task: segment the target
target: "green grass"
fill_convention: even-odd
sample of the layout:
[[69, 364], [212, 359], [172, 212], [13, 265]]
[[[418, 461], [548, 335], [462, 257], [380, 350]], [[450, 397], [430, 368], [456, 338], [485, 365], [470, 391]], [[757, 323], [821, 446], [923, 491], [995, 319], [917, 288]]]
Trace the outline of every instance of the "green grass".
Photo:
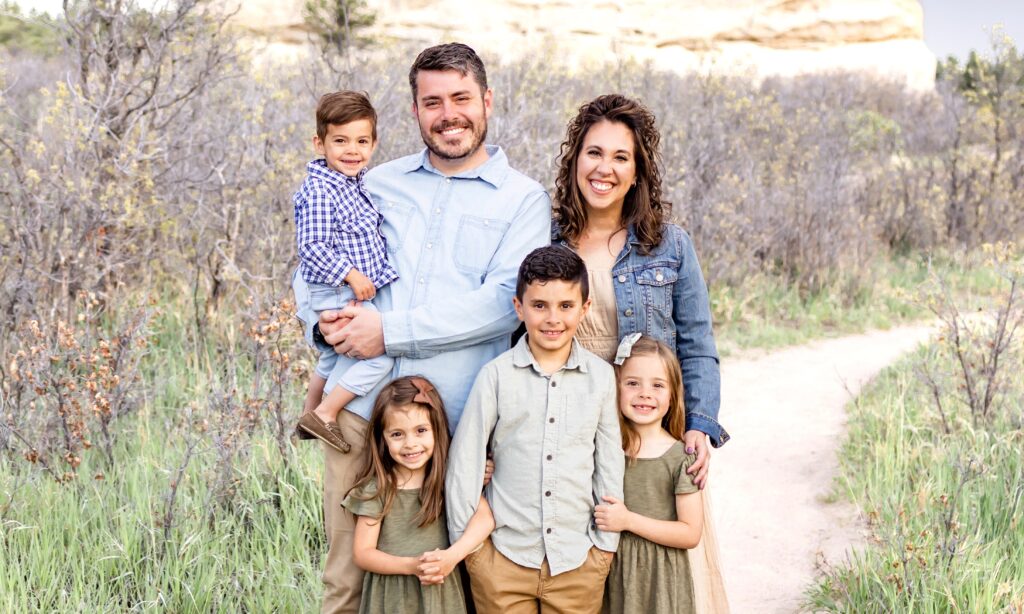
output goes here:
[[[847, 563], [827, 571], [807, 594], [807, 606], [814, 611], [862, 613], [867, 612], [973, 613], [1020, 612], [1024, 607], [1024, 507], [1024, 381], [1012, 381], [1000, 413], [989, 426], [974, 428], [964, 409], [957, 414], [951, 434], [946, 434], [928, 392], [915, 373], [916, 366], [926, 360], [950, 366], [949, 358], [924, 349], [885, 372], [850, 408], [848, 440], [841, 451], [840, 495], [853, 500], [867, 515], [871, 530], [870, 545], [852, 554]], [[946, 397], [947, 411], [956, 405]]]
[[717, 342], [723, 356], [745, 349], [771, 349], [804, 343], [819, 338], [831, 337], [890, 327], [931, 317], [930, 313], [913, 299], [929, 277], [929, 266], [946, 278], [955, 296], [970, 301], [988, 301], [1000, 286], [1000, 279], [990, 268], [982, 265], [982, 254], [904, 257], [891, 260], [878, 259], [869, 266], [865, 277], [855, 278], [839, 272], [824, 290], [809, 295], [771, 275], [753, 275], [740, 286], [713, 286], [710, 293]]

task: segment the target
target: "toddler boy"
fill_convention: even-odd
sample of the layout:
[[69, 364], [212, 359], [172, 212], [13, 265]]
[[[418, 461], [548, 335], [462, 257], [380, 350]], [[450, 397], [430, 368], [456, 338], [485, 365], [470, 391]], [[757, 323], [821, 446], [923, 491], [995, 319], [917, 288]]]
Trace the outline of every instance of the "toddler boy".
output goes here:
[[[316, 134], [313, 138], [314, 148], [323, 158], [307, 163], [307, 176], [293, 198], [299, 261], [298, 273], [307, 283], [311, 308], [317, 313], [344, 308], [350, 300], [360, 300], [369, 309], [376, 290], [397, 279], [398, 275], [387, 259], [385, 240], [380, 231], [381, 217], [363, 184], [363, 178], [377, 143], [376, 113], [365, 93], [341, 91], [321, 96], [316, 111]], [[301, 439], [317, 437], [344, 454], [350, 449], [335, 421], [339, 411], [356, 397], [364, 395], [392, 371], [393, 359], [385, 355], [355, 363], [342, 374], [336, 385], [323, 397], [324, 387], [337, 361], [334, 349], [322, 350], [315, 373], [311, 379], [303, 413], [295, 427]]]
[[616, 401], [616, 386], [613, 368], [573, 339], [578, 325], [589, 307], [587, 271], [582, 260], [567, 247], [552, 245], [531, 251], [519, 269], [514, 306], [528, 333], [511, 349], [484, 366], [476, 380], [450, 448], [446, 495], [451, 539], [456, 540], [463, 534], [480, 498], [488, 447], [493, 452], [495, 471], [485, 493], [497, 525], [489, 540], [465, 560], [478, 612], [598, 612], [611, 559], [618, 545], [618, 533], [599, 531], [592, 521], [594, 506], [606, 495], [621, 497], [624, 463]]

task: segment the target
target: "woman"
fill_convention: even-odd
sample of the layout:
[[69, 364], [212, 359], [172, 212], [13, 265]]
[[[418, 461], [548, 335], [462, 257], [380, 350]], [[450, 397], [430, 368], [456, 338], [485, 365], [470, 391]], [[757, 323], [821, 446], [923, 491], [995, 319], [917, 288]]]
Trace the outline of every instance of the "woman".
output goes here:
[[[720, 393], [718, 356], [714, 341], [707, 290], [691, 240], [685, 230], [670, 222], [670, 204], [662, 199], [660, 139], [653, 114], [640, 103], [622, 95], [603, 95], [583, 105], [568, 127], [561, 147], [555, 197], [554, 239], [577, 251], [589, 268], [592, 304], [576, 335], [583, 345], [608, 360], [613, 359], [621, 337], [638, 331], [674, 347], [682, 368], [687, 429], [683, 441], [687, 451], [698, 455], [690, 470], [698, 487], [706, 486], [709, 455], [708, 438], [716, 448], [724, 444], [730, 437], [717, 421]], [[698, 601], [705, 603], [698, 611], [727, 611], [719, 572], [714, 532], [705, 531], [693, 573]]]

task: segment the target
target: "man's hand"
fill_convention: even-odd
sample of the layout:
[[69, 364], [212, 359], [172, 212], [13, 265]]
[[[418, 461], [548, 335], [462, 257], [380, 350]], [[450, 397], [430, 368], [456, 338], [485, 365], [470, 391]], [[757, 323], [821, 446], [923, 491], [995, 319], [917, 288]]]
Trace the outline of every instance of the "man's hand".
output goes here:
[[627, 530], [631, 513], [622, 501], [612, 496], [603, 496], [602, 499], [607, 503], [596, 505], [594, 514], [595, 522], [599, 530], [619, 532]]
[[696, 461], [687, 469], [687, 473], [693, 475], [693, 480], [695, 485], [702, 489], [706, 488], [710, 459], [710, 448], [708, 444], [708, 439], [706, 434], [697, 430], [690, 430], [685, 432], [683, 442], [685, 449], [688, 454], [696, 453]]
[[353, 267], [345, 277], [344, 280], [349, 286], [358, 300], [370, 300], [376, 295], [376, 289], [374, 283], [357, 269]]
[[[326, 342], [334, 347], [336, 353], [357, 359], [373, 358], [384, 354], [385, 350], [381, 314], [374, 310], [364, 308], [353, 302], [338, 312], [325, 311], [320, 314], [320, 329]], [[338, 320], [344, 320], [348, 323], [335, 324]]]

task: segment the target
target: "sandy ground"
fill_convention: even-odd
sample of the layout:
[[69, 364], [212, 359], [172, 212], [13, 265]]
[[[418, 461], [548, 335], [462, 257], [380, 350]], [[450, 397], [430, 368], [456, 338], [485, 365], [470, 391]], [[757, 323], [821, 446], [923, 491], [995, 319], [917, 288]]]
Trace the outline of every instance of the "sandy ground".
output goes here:
[[846, 550], [861, 543], [863, 531], [857, 510], [847, 502], [827, 503], [838, 468], [837, 450], [846, 426], [845, 404], [880, 370], [927, 339], [933, 329], [928, 326], [912, 326], [822, 341], [754, 357], [725, 358], [722, 362], [723, 396], [720, 417], [733, 439], [712, 456], [711, 497], [721, 551], [723, 572], [733, 614], [799, 612], [804, 589], [814, 580], [816, 561], [842, 562]]

